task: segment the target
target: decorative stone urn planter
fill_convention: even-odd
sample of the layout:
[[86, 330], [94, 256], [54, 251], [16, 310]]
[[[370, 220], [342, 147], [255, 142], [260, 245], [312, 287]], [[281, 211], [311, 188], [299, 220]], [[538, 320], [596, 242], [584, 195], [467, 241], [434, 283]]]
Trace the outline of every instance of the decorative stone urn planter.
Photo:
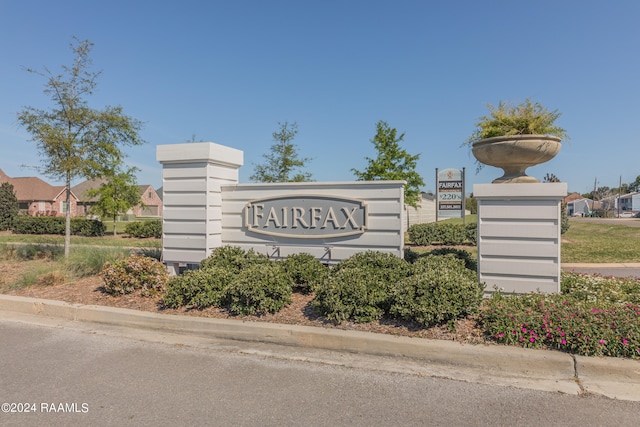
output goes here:
[[529, 167], [549, 161], [559, 152], [561, 147], [560, 138], [546, 135], [516, 135], [512, 136], [502, 136], [483, 139], [472, 144], [472, 152], [475, 158], [481, 163], [503, 169], [505, 175], [492, 181], [494, 183], [536, 183], [540, 182], [537, 178], [526, 175], [525, 171]]

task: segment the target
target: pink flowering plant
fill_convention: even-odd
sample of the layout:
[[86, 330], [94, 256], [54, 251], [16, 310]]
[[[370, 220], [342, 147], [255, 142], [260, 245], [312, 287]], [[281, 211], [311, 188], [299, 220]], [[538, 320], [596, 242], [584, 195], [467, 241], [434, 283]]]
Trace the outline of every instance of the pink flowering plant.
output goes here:
[[486, 301], [481, 312], [481, 320], [489, 337], [499, 343], [532, 348], [552, 348], [580, 355], [621, 357], [640, 359], [640, 280], [631, 278], [608, 278], [563, 272], [562, 276], [561, 293], [544, 295], [539, 293], [507, 296], [498, 292]]

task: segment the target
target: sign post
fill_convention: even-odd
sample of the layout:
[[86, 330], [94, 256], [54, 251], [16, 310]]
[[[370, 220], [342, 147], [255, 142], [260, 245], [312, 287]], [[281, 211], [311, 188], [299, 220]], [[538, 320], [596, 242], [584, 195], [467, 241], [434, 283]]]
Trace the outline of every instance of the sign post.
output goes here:
[[436, 172], [437, 194], [436, 221], [448, 218], [463, 218], [464, 222], [465, 203], [464, 194], [464, 176], [465, 168], [461, 170], [451, 168], [440, 171], [436, 168]]

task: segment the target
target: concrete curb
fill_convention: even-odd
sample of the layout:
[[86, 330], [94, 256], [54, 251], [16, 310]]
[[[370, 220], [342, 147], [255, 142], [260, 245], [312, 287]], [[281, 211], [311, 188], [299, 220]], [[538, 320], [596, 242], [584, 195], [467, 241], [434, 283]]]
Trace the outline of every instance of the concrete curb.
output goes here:
[[593, 269], [602, 268], [640, 268], [640, 263], [562, 263], [561, 266], [562, 269], [569, 268], [595, 268]]
[[16, 296], [0, 295], [0, 312], [33, 317], [133, 329], [139, 331], [158, 332], [186, 337], [196, 337], [215, 342], [232, 342], [251, 354], [260, 343], [306, 350], [320, 350], [378, 357], [392, 357], [398, 360], [410, 360], [413, 364], [412, 372], [424, 375], [448, 378], [466, 381], [576, 394], [587, 392], [618, 399], [640, 401], [640, 362], [613, 358], [595, 358], [574, 356], [559, 352], [490, 345], [464, 345], [454, 342], [422, 339], [354, 331], [303, 326], [159, 314], [112, 307], [77, 305], [64, 302]]

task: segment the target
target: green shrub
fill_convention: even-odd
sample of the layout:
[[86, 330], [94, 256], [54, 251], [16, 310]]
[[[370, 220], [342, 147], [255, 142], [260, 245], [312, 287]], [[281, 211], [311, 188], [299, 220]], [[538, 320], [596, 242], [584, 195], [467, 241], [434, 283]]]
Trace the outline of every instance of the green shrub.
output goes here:
[[411, 264], [418, 260], [420, 258], [421, 254], [408, 248], [404, 250], [404, 260], [409, 263]]
[[411, 225], [408, 229], [408, 233], [409, 239], [413, 244], [421, 246], [428, 246], [437, 240], [437, 223], [425, 223], [423, 224], [417, 224]]
[[473, 245], [477, 245], [477, 236], [478, 234], [477, 223], [469, 223], [465, 225], [465, 230], [466, 242], [468, 242]]
[[106, 227], [104, 223], [98, 220], [89, 219], [81, 218], [71, 218], [71, 234], [76, 235], [87, 237], [99, 237], [105, 235]]
[[415, 224], [409, 227], [408, 232], [410, 241], [419, 246], [428, 246], [434, 244], [452, 245], [473, 244], [477, 243], [477, 223], [462, 224], [446, 222], [439, 222], [419, 224]]
[[335, 273], [342, 269], [361, 268], [369, 268], [375, 273], [389, 279], [390, 282], [395, 282], [408, 275], [409, 266], [407, 262], [393, 254], [375, 251], [358, 252], [349, 258], [342, 261], [335, 265], [331, 270], [331, 274]]
[[200, 268], [204, 269], [212, 267], [219, 267], [227, 269], [231, 272], [238, 273], [251, 266], [257, 264], [264, 264], [269, 262], [268, 256], [255, 253], [252, 249], [246, 251], [238, 247], [226, 245], [222, 247], [216, 248], [211, 255], [200, 263]]
[[478, 282], [476, 274], [465, 267], [464, 261], [456, 258], [452, 255], [445, 256], [430, 256], [421, 258], [413, 265], [415, 274], [400, 281], [394, 289], [393, 300], [390, 310], [390, 315], [404, 319], [417, 322], [427, 327], [446, 322], [451, 326], [455, 320], [476, 312], [482, 300], [484, 286]]
[[235, 314], [242, 315], [261, 315], [267, 313], [275, 313], [291, 302], [292, 288], [292, 281], [288, 274], [276, 263], [269, 263], [252, 265], [240, 272], [226, 288], [225, 297], [230, 311]]
[[168, 307], [175, 308], [189, 306], [200, 309], [212, 306], [222, 306], [225, 298], [225, 293], [227, 285], [234, 279], [235, 274], [217, 266], [202, 270], [187, 270], [182, 274], [171, 278], [167, 284], [166, 293], [163, 299], [163, 305]]
[[167, 269], [164, 265], [155, 259], [141, 256], [135, 254], [124, 259], [105, 263], [101, 273], [104, 283], [104, 291], [113, 295], [120, 295], [127, 294], [138, 291], [144, 296], [153, 296], [164, 291], [169, 278]]
[[159, 219], [157, 220], [149, 220], [132, 222], [127, 224], [125, 228], [125, 233], [132, 237], [141, 238], [162, 238], [162, 223]]
[[[63, 217], [37, 217], [25, 215], [19, 215], [13, 219], [12, 231], [17, 234], [33, 234], [37, 235], [48, 234], [65, 235], [66, 219]], [[103, 236], [105, 233], [105, 226], [101, 221], [82, 218], [71, 218], [71, 234], [89, 237]]]
[[52, 234], [63, 235], [65, 232], [65, 217], [37, 217], [26, 215], [19, 215], [14, 218], [12, 231], [17, 234]]
[[323, 283], [329, 275], [329, 269], [313, 256], [306, 253], [289, 255], [282, 264], [284, 269], [292, 279], [294, 284], [294, 288], [302, 292], [309, 292], [315, 289], [318, 285]]
[[459, 259], [464, 261], [464, 266], [468, 269], [473, 271], [477, 271], [477, 261], [476, 257], [473, 257], [471, 253], [462, 249], [444, 247], [435, 249], [419, 254], [411, 255], [412, 260], [413, 259], [412, 263], [414, 263], [421, 259], [425, 257], [434, 256], [440, 256], [451, 255]]
[[347, 320], [352, 320], [358, 323], [372, 322], [381, 318], [386, 312], [390, 304], [390, 295], [391, 285], [383, 276], [373, 274], [372, 270], [364, 268], [350, 268], [343, 268], [332, 273], [326, 282], [316, 290], [316, 294], [312, 306], [330, 320], [340, 323]]
[[410, 265], [405, 261], [391, 254], [369, 251], [356, 254], [348, 259], [339, 263], [331, 269], [329, 277], [323, 285], [317, 287], [313, 306], [329, 319], [338, 322], [349, 320], [361, 323], [377, 320], [387, 313], [391, 303], [391, 297], [392, 291], [396, 284], [410, 273]]

